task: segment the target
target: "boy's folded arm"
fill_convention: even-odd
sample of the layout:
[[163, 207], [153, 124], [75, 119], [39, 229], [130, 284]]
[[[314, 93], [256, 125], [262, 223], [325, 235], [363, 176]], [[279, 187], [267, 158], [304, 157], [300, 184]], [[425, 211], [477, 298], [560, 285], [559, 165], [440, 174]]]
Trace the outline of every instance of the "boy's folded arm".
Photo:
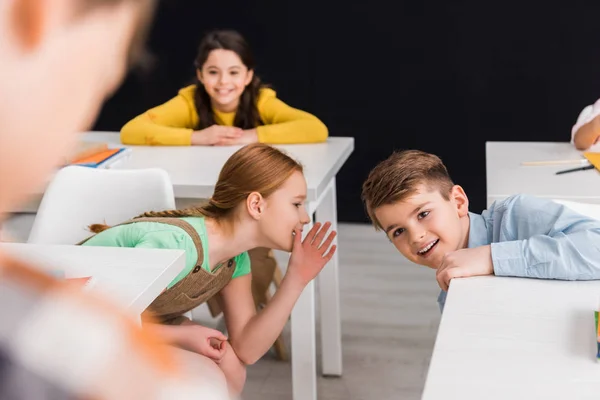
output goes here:
[[495, 243], [491, 244], [492, 259], [495, 275], [502, 276], [528, 277], [532, 278], [574, 280], [587, 280], [600, 279], [600, 227], [596, 227], [569, 233], [559, 232], [553, 235], [534, 235], [528, 239]]
[[495, 224], [494, 229], [495, 234], [491, 244], [492, 263], [495, 275], [549, 279], [578, 280], [600, 279], [600, 221], [582, 215], [564, 205], [549, 200], [526, 195], [519, 195], [499, 205], [500, 212], [493, 216]]

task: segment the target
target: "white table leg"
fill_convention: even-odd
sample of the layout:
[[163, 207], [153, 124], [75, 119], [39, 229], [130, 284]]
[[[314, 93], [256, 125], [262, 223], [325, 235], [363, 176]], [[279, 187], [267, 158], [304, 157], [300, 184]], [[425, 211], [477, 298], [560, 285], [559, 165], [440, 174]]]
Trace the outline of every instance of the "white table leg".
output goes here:
[[[319, 288], [321, 328], [322, 368], [323, 375], [336, 376], [342, 376], [341, 320], [340, 311], [339, 276], [338, 273], [339, 263], [338, 258], [339, 248], [330, 261], [318, 276], [319, 282]], [[323, 198], [316, 211], [316, 218], [318, 222], [323, 222], [330, 221], [332, 224], [332, 229], [337, 231], [337, 213], [336, 190], [335, 178], [333, 178], [329, 184]], [[336, 237], [334, 244], [338, 242]]]
[[[305, 288], [295, 305], [292, 311], [291, 318], [291, 352], [292, 378], [293, 400], [317, 400], [316, 363], [315, 317], [315, 293], [314, 282], [310, 282]], [[310, 224], [303, 230], [307, 233], [310, 229]]]

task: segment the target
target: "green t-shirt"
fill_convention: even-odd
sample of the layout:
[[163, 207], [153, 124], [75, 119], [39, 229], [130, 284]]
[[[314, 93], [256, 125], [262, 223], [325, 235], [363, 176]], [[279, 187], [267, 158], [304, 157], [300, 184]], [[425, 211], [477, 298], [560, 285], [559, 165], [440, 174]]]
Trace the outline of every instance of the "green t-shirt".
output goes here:
[[[94, 236], [83, 244], [88, 246], [120, 247], [162, 249], [180, 249], [185, 251], [186, 257], [186, 265], [184, 269], [166, 288], [170, 288], [192, 271], [196, 264], [198, 254], [192, 239], [184, 230], [178, 227], [164, 223], [152, 222], [137, 222], [108, 229]], [[211, 273], [208, 252], [208, 240], [204, 217], [185, 217], [180, 219], [189, 223], [198, 233], [202, 243], [204, 257], [202, 268]], [[247, 251], [234, 257], [236, 266], [232, 279], [250, 273], [250, 261]]]

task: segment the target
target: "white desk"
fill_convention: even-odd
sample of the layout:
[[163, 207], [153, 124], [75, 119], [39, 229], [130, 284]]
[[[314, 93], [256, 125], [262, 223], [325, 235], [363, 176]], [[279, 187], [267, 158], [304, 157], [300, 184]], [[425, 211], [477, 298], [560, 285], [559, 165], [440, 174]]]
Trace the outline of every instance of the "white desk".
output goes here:
[[[157, 167], [167, 171], [173, 183], [175, 197], [191, 199], [207, 198], [212, 195], [221, 168], [229, 157], [242, 146], [214, 147], [190, 146], [131, 146], [133, 150], [129, 158], [115, 167], [131, 169]], [[332, 221], [332, 229], [337, 229], [337, 210], [335, 177], [354, 149], [354, 138], [332, 137], [325, 143], [274, 146], [285, 151], [303, 164], [308, 188], [307, 199], [309, 212], [316, 211], [316, 221]], [[316, 400], [315, 285], [311, 282], [304, 291], [293, 310], [291, 330], [292, 336], [292, 365], [293, 395], [295, 400]], [[319, 275], [319, 283], [322, 353], [322, 369], [324, 375], [338, 376], [342, 374], [341, 334], [338, 269], [338, 258], [337, 253]], [[106, 142], [120, 145], [120, 136], [114, 132], [91, 132], [84, 135], [84, 140]]]
[[97, 247], [89, 246], [27, 244], [15, 243], [1, 243], [0, 248], [8, 254], [26, 261], [42, 268], [64, 270], [67, 278], [74, 277], [93, 276], [96, 281], [91, 290], [100, 292], [108, 299], [120, 305], [138, 319], [141, 314], [162, 291], [185, 267], [185, 252], [180, 250], [165, 250]]
[[600, 366], [595, 357], [597, 348], [593, 312], [598, 309], [600, 301], [600, 281], [577, 282], [491, 277], [466, 278], [452, 281], [439, 329], [422, 399], [427, 400], [459, 399], [463, 400], [526, 399], [598, 399], [600, 395]]
[[[558, 171], [575, 167], [579, 165], [527, 166], [522, 166], [521, 162], [530, 161], [565, 160], [583, 158], [582, 152], [577, 151], [571, 143], [529, 142], [486, 142], [487, 208], [495, 201], [503, 199], [514, 194], [523, 193], [545, 198], [558, 199], [590, 203], [600, 203], [600, 173], [595, 170], [580, 171], [561, 175], [554, 175]], [[600, 151], [598, 145], [590, 151]]]

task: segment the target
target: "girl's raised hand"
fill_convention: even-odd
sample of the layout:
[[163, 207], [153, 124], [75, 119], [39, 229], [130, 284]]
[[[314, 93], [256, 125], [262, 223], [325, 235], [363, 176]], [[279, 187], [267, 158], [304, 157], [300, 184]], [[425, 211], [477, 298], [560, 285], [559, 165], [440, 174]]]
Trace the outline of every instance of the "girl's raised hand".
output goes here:
[[333, 231], [327, 234], [331, 226], [330, 221], [323, 225], [316, 223], [308, 233], [303, 241], [301, 238], [301, 231], [296, 230], [293, 246], [286, 277], [293, 279], [304, 286], [314, 279], [332, 257], [336, 250], [337, 246], [332, 244], [337, 232]]

